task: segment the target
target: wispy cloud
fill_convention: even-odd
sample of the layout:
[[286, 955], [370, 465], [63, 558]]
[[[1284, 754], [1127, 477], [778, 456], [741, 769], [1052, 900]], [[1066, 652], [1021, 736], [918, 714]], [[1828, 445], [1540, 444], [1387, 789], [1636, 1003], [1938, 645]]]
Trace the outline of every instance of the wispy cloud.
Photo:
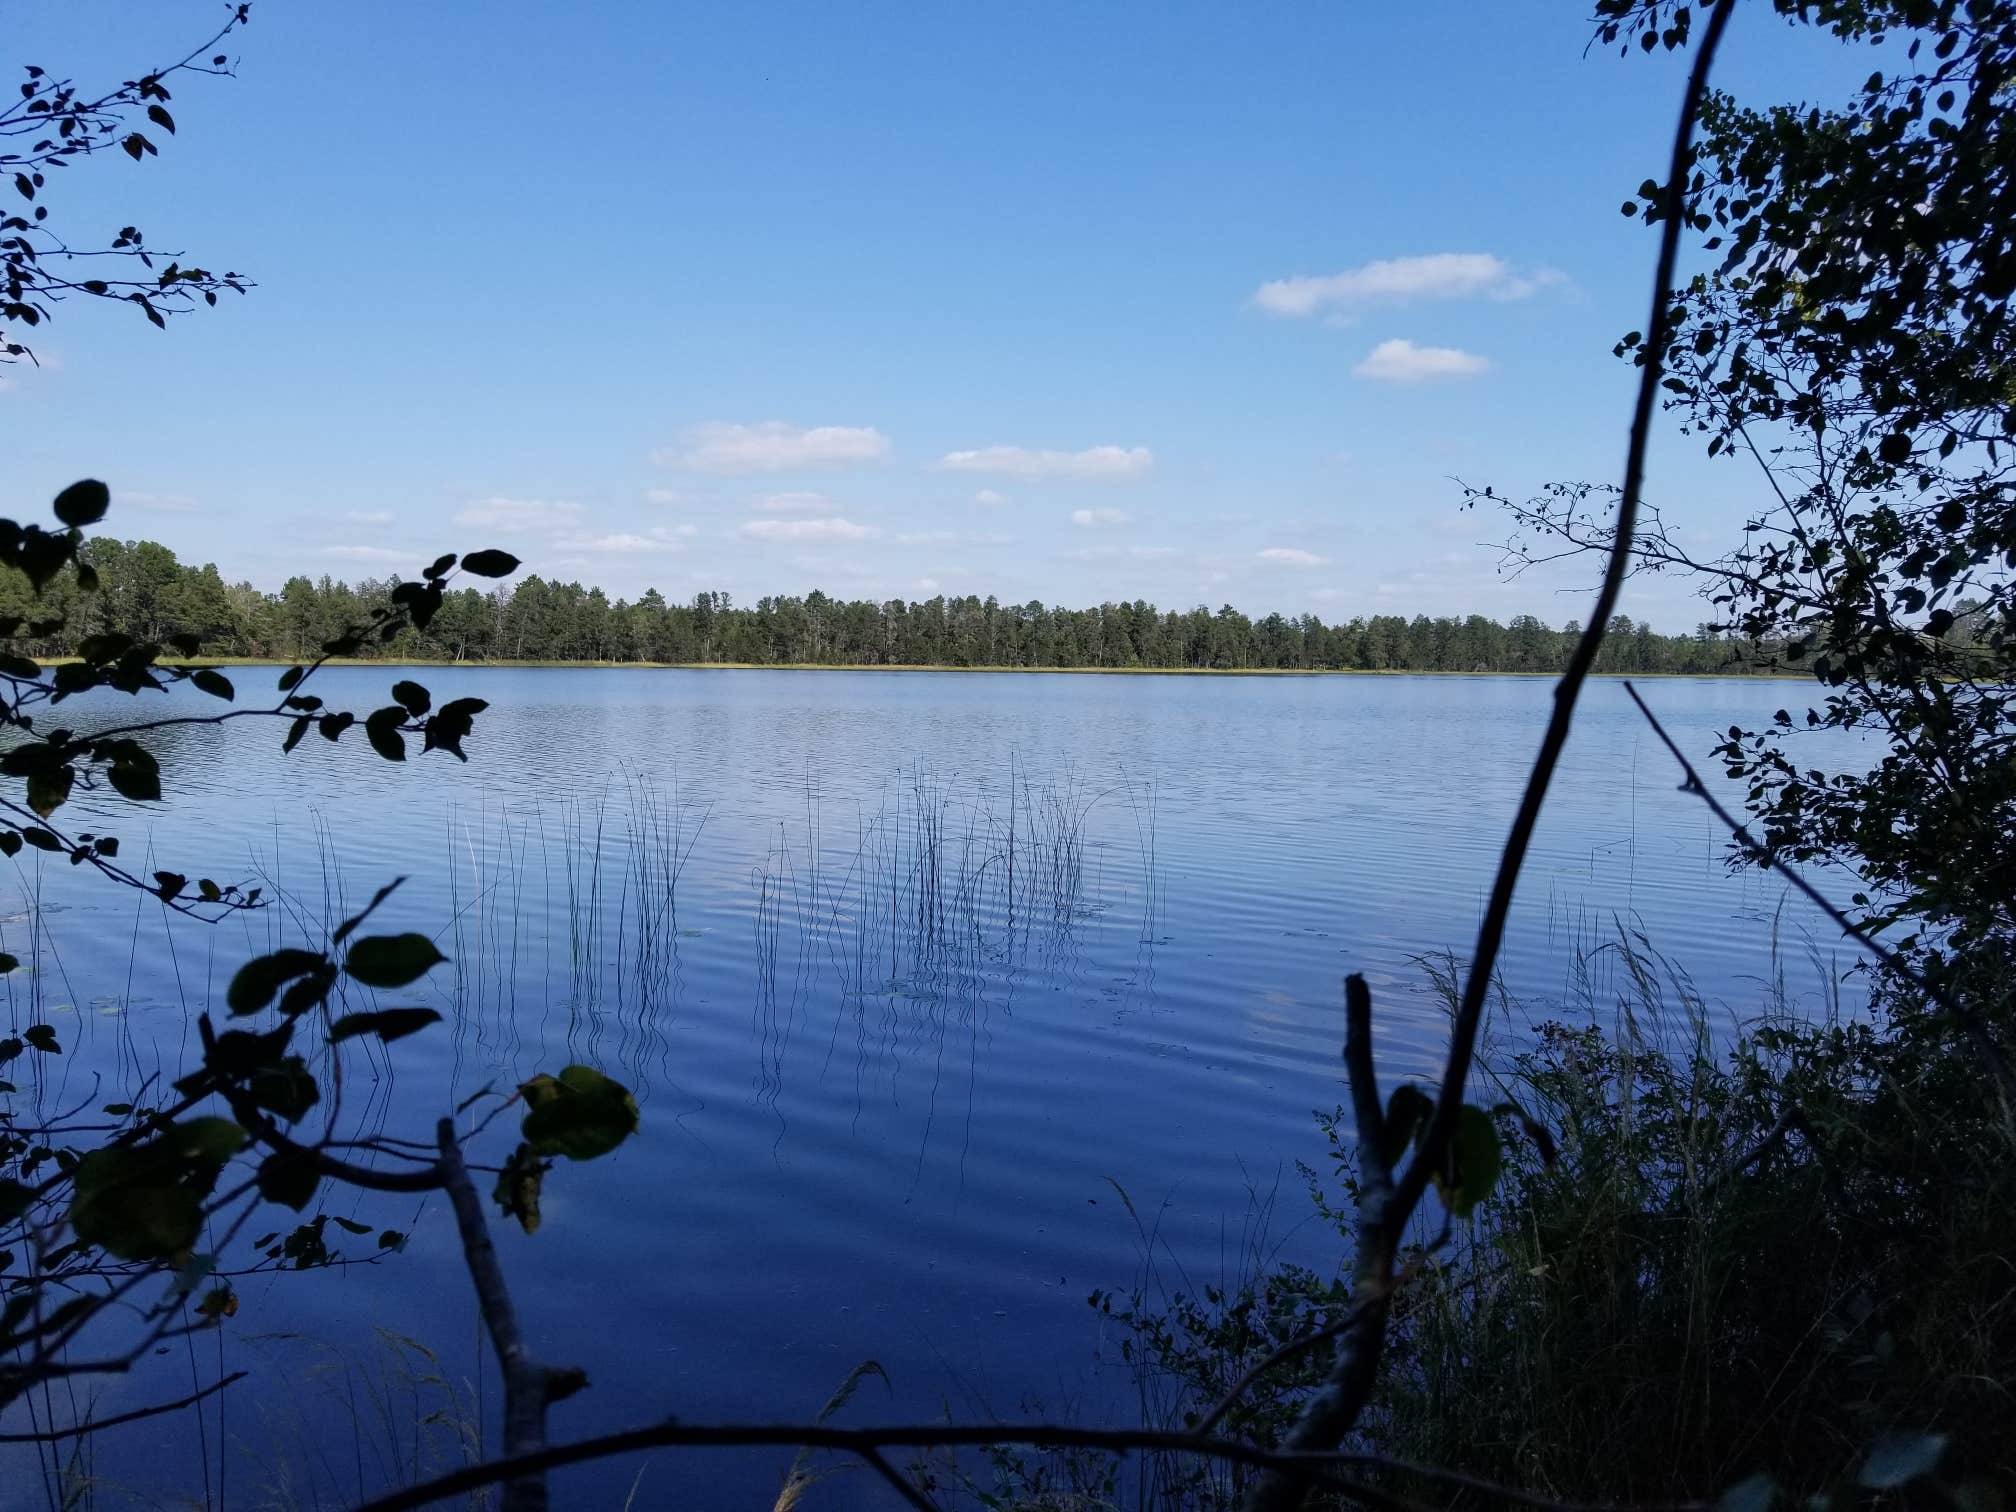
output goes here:
[[1144, 562], [1172, 562], [1186, 557], [1187, 553], [1176, 547], [1164, 545], [1147, 545], [1115, 546], [1108, 545], [1075, 549], [1064, 554], [1070, 560], [1088, 562], [1106, 562], [1124, 560]]
[[1267, 564], [1301, 567], [1312, 567], [1326, 565], [1329, 559], [1300, 548], [1272, 547], [1256, 552], [1256, 559]]
[[150, 511], [179, 513], [196, 511], [199, 507], [197, 500], [185, 495], [121, 491], [113, 496], [113, 509], [130, 508]]
[[541, 530], [567, 529], [578, 524], [581, 506], [576, 502], [514, 499], [494, 496], [474, 501], [459, 511], [453, 519], [456, 524], [514, 533]]
[[1445, 253], [1377, 260], [1330, 275], [1289, 277], [1263, 283], [1253, 297], [1255, 304], [1273, 314], [1301, 317], [1366, 304], [1387, 304], [1421, 300], [1486, 297], [1503, 300], [1523, 299], [1543, 288], [1566, 283], [1565, 275], [1550, 267], [1521, 272], [1491, 253]]
[[1007, 503], [1007, 496], [991, 488], [982, 488], [975, 493], [973, 497], [974, 504], [986, 507], [994, 507]]
[[779, 420], [748, 424], [708, 421], [686, 430], [678, 447], [654, 450], [652, 462], [702, 472], [721, 474], [827, 470], [880, 460], [890, 452], [890, 440], [874, 427], [836, 426], [799, 427]]
[[1380, 343], [1352, 371], [1359, 376], [1386, 382], [1411, 383], [1434, 379], [1473, 376], [1483, 373], [1490, 365], [1487, 358], [1455, 348], [1420, 346], [1408, 339], [1391, 339]]
[[990, 474], [1027, 481], [1061, 478], [1093, 482], [1128, 481], [1143, 477], [1153, 467], [1153, 456], [1149, 448], [1100, 445], [1075, 452], [997, 445], [977, 449], [951, 452], [940, 458], [937, 467], [947, 471]]
[[835, 507], [834, 501], [824, 494], [814, 491], [785, 491], [757, 497], [749, 501], [750, 508], [759, 512], [813, 514], [830, 513]]
[[1122, 526], [1131, 523], [1132, 516], [1126, 511], [1108, 508], [1080, 508], [1072, 512], [1070, 518], [1073, 525], [1083, 528], [1108, 528]]
[[322, 548], [321, 554], [326, 557], [361, 562], [412, 565], [413, 553], [366, 545], [335, 545]]
[[748, 521], [740, 527], [740, 533], [747, 538], [769, 541], [823, 541], [872, 539], [880, 533], [875, 528], [861, 525], [841, 517], [795, 519], [761, 519]]
[[701, 496], [683, 490], [659, 487], [645, 489], [644, 498], [647, 503], [663, 507], [686, 506], [700, 502]]
[[390, 526], [396, 522], [396, 517], [393, 512], [382, 510], [349, 511], [342, 518], [349, 523], [375, 527]]

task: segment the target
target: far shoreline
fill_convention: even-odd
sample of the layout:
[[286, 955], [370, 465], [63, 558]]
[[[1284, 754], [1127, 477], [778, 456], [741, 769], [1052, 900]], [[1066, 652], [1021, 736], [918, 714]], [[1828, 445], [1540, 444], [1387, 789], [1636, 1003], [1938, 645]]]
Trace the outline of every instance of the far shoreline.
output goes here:
[[[1043, 675], [1322, 678], [1331, 677], [1550, 678], [1561, 677], [1560, 671], [1472, 671], [1452, 669], [1088, 667], [926, 664], [876, 664], [611, 661], [516, 659], [450, 660], [446, 659], [331, 657], [319, 664], [330, 667], [417, 667], [455, 669], [657, 670], [884, 673], [959, 673]], [[1602, 671], [1589, 674], [1593, 677], [1679, 680], [1736, 679], [1810, 681], [1810, 674], [1791, 671], [1751, 672], [1630, 672]], [[267, 667], [282, 668], [309, 663], [266, 657], [218, 656], [161, 662], [167, 666]], [[48, 658], [42, 665], [56, 665], [76, 658]]]

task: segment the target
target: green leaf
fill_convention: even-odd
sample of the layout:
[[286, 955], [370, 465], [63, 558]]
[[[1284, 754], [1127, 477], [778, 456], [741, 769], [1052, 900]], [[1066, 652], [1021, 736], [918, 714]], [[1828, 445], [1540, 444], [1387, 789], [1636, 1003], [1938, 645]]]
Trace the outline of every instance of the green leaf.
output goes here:
[[29, 805], [39, 816], [46, 818], [68, 799], [75, 777], [69, 767], [63, 766], [29, 776], [26, 785], [26, 793]]
[[361, 1034], [374, 1033], [383, 1041], [389, 1043], [414, 1033], [440, 1020], [442, 1016], [435, 1010], [418, 1007], [410, 1007], [349, 1014], [339, 1018], [330, 1026], [329, 1039], [332, 1044]]
[[550, 1162], [538, 1158], [529, 1144], [521, 1143], [500, 1170], [492, 1194], [503, 1214], [516, 1219], [528, 1236], [536, 1232], [541, 1223], [540, 1200], [544, 1174], [550, 1169]]
[[1478, 1203], [1488, 1197], [1500, 1176], [1502, 1157], [1495, 1123], [1485, 1110], [1466, 1104], [1461, 1107], [1450, 1147], [1448, 1164], [1435, 1178], [1438, 1191], [1452, 1214], [1460, 1218], [1470, 1217]]
[[175, 1124], [164, 1139], [185, 1158], [220, 1166], [245, 1147], [250, 1140], [245, 1130], [233, 1121], [219, 1117], [199, 1117]]
[[95, 479], [87, 479], [71, 484], [55, 497], [53, 508], [56, 517], [69, 527], [78, 528], [95, 523], [104, 517], [109, 508], [110, 496], [107, 485]]
[[215, 697], [228, 701], [235, 700], [235, 688], [229, 680], [216, 670], [208, 668], [197, 668], [190, 673], [190, 681], [199, 689]]
[[68, 1218], [79, 1240], [101, 1247], [117, 1258], [132, 1260], [165, 1259], [190, 1248], [201, 1229], [201, 1202], [196, 1192], [174, 1180], [169, 1171], [123, 1177], [114, 1169], [87, 1187], [84, 1174], [94, 1161], [127, 1152], [101, 1149], [86, 1156], [78, 1171], [77, 1189]]
[[446, 959], [426, 935], [409, 932], [396, 935], [371, 936], [360, 939], [351, 947], [344, 963], [344, 971], [354, 979], [374, 988], [389, 989], [406, 986]]
[[62, 1054], [61, 1047], [53, 1027], [45, 1023], [32, 1025], [23, 1031], [22, 1038], [26, 1044], [42, 1052], [50, 1054]]
[[321, 953], [289, 947], [249, 961], [236, 972], [227, 991], [227, 1006], [233, 1015], [242, 1016], [258, 1012], [268, 1004], [282, 985], [313, 970], [324, 963], [325, 957]]
[[520, 560], [510, 553], [494, 549], [485, 549], [469, 553], [462, 558], [462, 566], [464, 570], [481, 576], [497, 578], [507, 576], [518, 568]]
[[398, 727], [407, 717], [404, 707], [393, 705], [374, 711], [366, 720], [367, 739], [379, 755], [389, 761], [402, 762], [406, 759], [404, 739]]
[[519, 1088], [529, 1110], [521, 1125], [521, 1133], [534, 1152], [541, 1155], [561, 1155], [577, 1161], [593, 1159], [616, 1148], [638, 1128], [638, 1107], [629, 1089], [589, 1067], [570, 1064], [556, 1077], [541, 1074]]
[[1873, 1490], [1897, 1489], [1936, 1473], [1947, 1449], [1948, 1437], [1944, 1434], [1894, 1430], [1883, 1434], [1874, 1442], [1858, 1476], [1860, 1486]]

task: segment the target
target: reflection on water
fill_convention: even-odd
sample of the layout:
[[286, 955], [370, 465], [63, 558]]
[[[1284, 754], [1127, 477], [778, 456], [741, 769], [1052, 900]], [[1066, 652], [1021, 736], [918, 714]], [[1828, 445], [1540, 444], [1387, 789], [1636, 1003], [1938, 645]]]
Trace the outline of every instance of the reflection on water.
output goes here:
[[[1129, 1282], [1142, 1236], [1114, 1193], [1128, 1191], [1170, 1273], [1212, 1274], [1252, 1232], [1255, 1199], [1317, 1146], [1311, 1111], [1336, 1105], [1339, 978], [1363, 969], [1376, 991], [1380, 1064], [1390, 1079], [1432, 1070], [1442, 1025], [1419, 955], [1469, 943], [1551, 687], [1523, 679], [1224, 679], [429, 669], [423, 682], [490, 700], [466, 768], [430, 759], [395, 768], [315, 740], [282, 761], [275, 732], [213, 727], [179, 735], [165, 813], [93, 812], [146, 862], [264, 884], [275, 907], [212, 929], [172, 926], [157, 907], [20, 857], [0, 945], [31, 964], [5, 990], [75, 1016], [52, 1106], [182, 1072], [196, 1055], [189, 1026], [251, 953], [312, 940], [399, 874], [385, 926], [429, 931], [452, 960], [410, 994], [449, 1022], [346, 1071], [346, 1116], [411, 1135], [451, 1102], [571, 1060], [601, 1066], [636, 1088], [644, 1134], [608, 1162], [554, 1173], [539, 1235], [500, 1237], [538, 1353], [586, 1367], [595, 1389], [555, 1410], [555, 1434], [656, 1417], [808, 1415], [860, 1359], [881, 1360], [895, 1385], [858, 1413], [1012, 1412], [1023, 1397], [1101, 1401], [1089, 1290]], [[1845, 962], [1807, 954], [1778, 885], [1722, 866], [1720, 841], [1612, 684], [1592, 688], [1530, 861], [1504, 962], [1510, 990], [1536, 1007], [1578, 989], [1576, 951], [1634, 920], [1732, 1015], [1755, 1010], [1774, 971], [1809, 997]], [[326, 1368], [353, 1385], [398, 1357], [471, 1425], [491, 1412], [458, 1253], [443, 1217], [345, 1197], [344, 1216], [413, 1232], [404, 1254], [339, 1273], [255, 1280], [208, 1370], [271, 1366], [275, 1334], [356, 1358]], [[208, 1409], [211, 1473], [287, 1442], [297, 1505], [397, 1479], [442, 1444], [422, 1434], [364, 1467], [324, 1460], [354, 1435], [342, 1414], [232, 1406], [229, 1392]], [[1784, 704], [1802, 688], [1738, 681], [1655, 684], [1662, 718], [1699, 738]], [[185, 1428], [136, 1426], [98, 1452], [111, 1481], [200, 1485], [202, 1454]], [[644, 1492], [714, 1486], [734, 1504], [775, 1490], [774, 1465], [719, 1456], [649, 1468]], [[1270, 1244], [1316, 1265], [1338, 1258], [1290, 1194], [1269, 1214]], [[579, 1472], [570, 1495], [619, 1505], [635, 1465]], [[340, 669], [321, 692], [368, 705], [396, 672]], [[146, 1373], [107, 1392], [105, 1412], [146, 1399]]]

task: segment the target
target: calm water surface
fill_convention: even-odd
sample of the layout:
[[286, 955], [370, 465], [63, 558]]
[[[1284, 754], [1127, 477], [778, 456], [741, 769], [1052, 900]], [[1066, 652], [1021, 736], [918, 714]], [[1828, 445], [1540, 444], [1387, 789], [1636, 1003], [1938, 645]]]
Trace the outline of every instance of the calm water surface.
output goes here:
[[[0, 944], [36, 967], [8, 980], [17, 1025], [37, 995], [71, 1047], [61, 1107], [194, 1065], [193, 1011], [214, 1012], [237, 963], [277, 944], [310, 942], [391, 877], [408, 877], [381, 923], [433, 933], [454, 963], [392, 1001], [431, 1003], [450, 1023], [397, 1046], [390, 1073], [360, 1058], [347, 1071], [344, 1114], [417, 1138], [452, 1100], [578, 1059], [636, 1088], [644, 1132], [610, 1160], [550, 1176], [541, 1233], [499, 1235], [526, 1324], [546, 1358], [583, 1365], [594, 1388], [554, 1411], [556, 1438], [675, 1414], [690, 1419], [807, 1417], [863, 1358], [889, 1371], [848, 1409], [860, 1418], [1072, 1408], [1096, 1418], [1120, 1385], [1085, 1296], [1141, 1276], [1145, 1241], [1115, 1187], [1153, 1231], [1157, 1272], [1202, 1283], [1236, 1269], [1260, 1199], [1280, 1186], [1265, 1242], [1311, 1264], [1336, 1264], [1337, 1239], [1310, 1222], [1293, 1161], [1321, 1154], [1311, 1110], [1337, 1105], [1340, 977], [1357, 969], [1372, 979], [1386, 1077], [1429, 1074], [1443, 1027], [1416, 955], [1469, 945], [1553, 684], [1518, 678], [1316, 678], [421, 669], [435, 696], [488, 698], [466, 768], [438, 755], [388, 767], [353, 737], [278, 757], [278, 729], [250, 723], [178, 733], [162, 752], [173, 800], [149, 826], [108, 805], [130, 860], [267, 886], [279, 906], [211, 929], [177, 924], [134, 895], [24, 855]], [[417, 1373], [498, 1404], [444, 1204], [344, 1199], [343, 1215], [414, 1233], [403, 1255], [338, 1273], [250, 1278], [231, 1329], [105, 1390], [108, 1413], [244, 1365], [259, 1372], [192, 1422], [130, 1427], [98, 1450], [104, 1485], [227, 1505], [330, 1505], [440, 1462], [414, 1428]], [[1810, 915], [1788, 907], [1771, 951], [1783, 886], [1723, 868], [1722, 841], [1614, 682], [1592, 686], [1526, 872], [1504, 963], [1510, 988], [1538, 1010], [1566, 992], [1572, 951], [1634, 921], [1691, 974], [1720, 1014], [1754, 1013], [1775, 970], [1811, 1000], [1845, 959]], [[649, 1462], [636, 1505], [768, 1505], [779, 1461], [711, 1452]], [[1806, 697], [1802, 684], [1669, 680], [1647, 690], [1682, 743], [1704, 753], [1716, 731]], [[317, 678], [332, 705], [372, 708], [398, 671], [338, 668]], [[620, 1506], [636, 1462], [575, 1475], [567, 1504]], [[0, 1460], [0, 1503], [39, 1503], [31, 1462]], [[823, 1490], [829, 1506], [872, 1497], [854, 1478]], [[248, 694], [271, 674], [235, 671]]]

